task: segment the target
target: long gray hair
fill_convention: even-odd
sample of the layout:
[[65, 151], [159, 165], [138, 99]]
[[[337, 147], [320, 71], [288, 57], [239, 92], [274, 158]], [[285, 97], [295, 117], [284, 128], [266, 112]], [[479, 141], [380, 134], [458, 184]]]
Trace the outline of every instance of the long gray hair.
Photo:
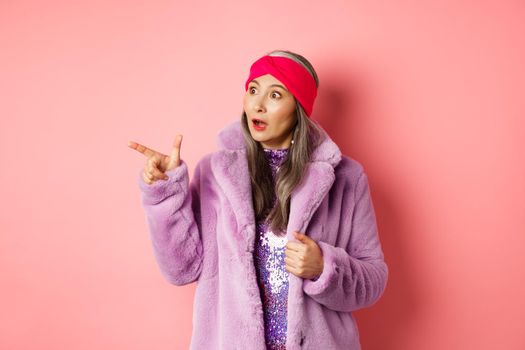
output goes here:
[[[297, 118], [293, 133], [293, 142], [289, 148], [287, 156], [283, 161], [276, 176], [274, 185], [270, 166], [260, 143], [253, 139], [249, 130], [247, 116], [244, 109], [241, 116], [241, 122], [243, 134], [246, 145], [246, 153], [251, 180], [253, 204], [256, 220], [266, 219], [271, 230], [277, 235], [285, 236], [289, 215], [291, 194], [303, 177], [304, 169], [308, 162], [313, 151], [322, 140], [324, 134], [315, 121], [308, 117], [302, 107], [294, 97], [296, 104], [295, 114]], [[291, 58], [305, 67], [313, 77], [318, 88], [319, 84], [317, 75], [313, 67], [307, 59], [300, 55], [287, 50], [274, 50], [267, 54], [271, 56], [279, 56]], [[272, 203], [275, 196], [275, 203], [272, 208]]]

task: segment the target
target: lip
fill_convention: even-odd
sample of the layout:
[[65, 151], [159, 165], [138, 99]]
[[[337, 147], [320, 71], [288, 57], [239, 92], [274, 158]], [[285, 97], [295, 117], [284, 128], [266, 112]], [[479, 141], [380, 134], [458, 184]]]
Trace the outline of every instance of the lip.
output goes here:
[[[266, 128], [267, 124], [265, 121], [259, 118], [251, 118], [251, 122], [254, 129], [258, 131], [262, 131]], [[254, 122], [256, 121], [259, 121], [263, 123], [262, 125], [258, 125]]]

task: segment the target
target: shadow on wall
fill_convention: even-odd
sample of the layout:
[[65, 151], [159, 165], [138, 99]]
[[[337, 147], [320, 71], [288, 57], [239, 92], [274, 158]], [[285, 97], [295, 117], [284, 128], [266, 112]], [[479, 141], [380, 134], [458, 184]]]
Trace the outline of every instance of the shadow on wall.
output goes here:
[[[359, 152], [369, 144], [373, 144], [374, 140], [362, 134], [362, 125], [366, 124], [366, 116], [372, 113], [368, 108], [375, 103], [367, 95], [367, 91], [373, 91], [370, 80], [360, 78], [364, 71], [357, 67], [344, 62], [335, 63], [330, 60], [323, 61], [323, 67], [333, 67], [335, 68], [323, 70], [320, 85], [321, 93], [316, 101], [315, 118], [341, 148], [342, 153], [355, 159], [361, 163], [369, 176], [372, 198], [376, 214], [379, 234], [386, 262], [389, 268], [389, 277], [385, 292], [378, 302], [371, 307], [359, 310], [354, 313], [358, 326], [362, 348], [369, 350], [402, 350], [406, 342], [406, 335], [412, 330], [423, 299], [418, 291], [417, 275], [409, 269], [413, 262], [407, 260], [403, 238], [411, 236], [410, 230], [416, 229], [407, 222], [411, 214], [404, 212], [399, 200], [401, 194], [399, 190], [389, 187], [388, 181], [381, 181], [381, 172], [385, 170], [374, 166], [373, 158], [362, 159], [358, 153], [370, 154], [374, 151]], [[347, 67], [353, 71], [342, 72], [340, 67]], [[380, 161], [381, 155], [377, 154], [376, 164]]]

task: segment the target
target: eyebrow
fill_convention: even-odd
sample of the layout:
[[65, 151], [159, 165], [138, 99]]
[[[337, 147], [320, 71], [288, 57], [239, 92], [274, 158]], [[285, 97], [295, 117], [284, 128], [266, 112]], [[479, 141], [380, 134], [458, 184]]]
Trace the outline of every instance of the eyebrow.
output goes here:
[[[286, 91], [288, 91], [284, 86], [277, 84], [274, 84], [270, 85], [270, 87], [274, 87], [273, 86], [281, 88]], [[250, 81], [256, 83], [258, 85], [260, 85], [257, 80], [253, 79], [255, 80]]]

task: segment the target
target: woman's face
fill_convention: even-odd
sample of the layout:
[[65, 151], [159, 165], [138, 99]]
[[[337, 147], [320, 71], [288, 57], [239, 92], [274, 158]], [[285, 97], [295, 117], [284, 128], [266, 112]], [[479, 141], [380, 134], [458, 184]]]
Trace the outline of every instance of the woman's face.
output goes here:
[[[254, 140], [260, 142], [263, 147], [272, 149], [289, 148], [292, 139], [293, 131], [297, 119], [295, 111], [296, 105], [294, 97], [285, 87], [282, 83], [270, 74], [267, 74], [253, 79], [249, 84], [243, 102], [245, 111], [250, 132]], [[259, 124], [255, 124], [255, 120], [259, 120]]]

